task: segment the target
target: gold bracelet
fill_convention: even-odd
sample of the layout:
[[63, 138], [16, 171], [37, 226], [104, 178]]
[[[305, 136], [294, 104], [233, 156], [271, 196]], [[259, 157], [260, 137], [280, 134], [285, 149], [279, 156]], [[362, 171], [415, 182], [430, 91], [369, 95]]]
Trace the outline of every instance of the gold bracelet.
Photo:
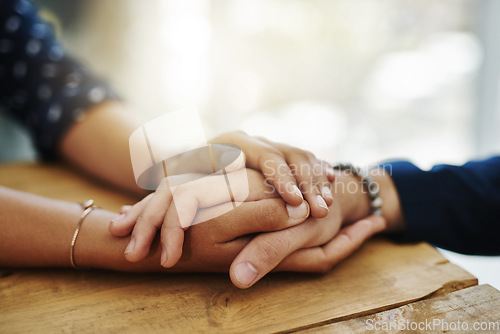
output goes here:
[[84, 203], [80, 203], [80, 206], [81, 204], [83, 210], [84, 210], [76, 227], [71, 243], [70, 252], [70, 262], [72, 267], [76, 269], [78, 269], [77, 265], [75, 264], [74, 255], [74, 249], [77, 238], [82, 224], [85, 219], [92, 211], [92, 210], [97, 207], [94, 205], [94, 201], [91, 199]]

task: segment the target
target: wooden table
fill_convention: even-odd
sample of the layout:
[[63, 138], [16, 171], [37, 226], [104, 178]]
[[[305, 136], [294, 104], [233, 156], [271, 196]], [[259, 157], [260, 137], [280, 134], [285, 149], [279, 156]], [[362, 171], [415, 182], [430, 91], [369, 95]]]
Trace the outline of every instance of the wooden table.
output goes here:
[[[78, 271], [67, 269], [24, 270], [18, 269], [0, 269], [0, 333], [57, 332], [106, 332], [119, 333], [156, 332], [270, 333], [275, 332], [336, 333], [392, 332], [388, 330], [375, 331], [396, 321], [420, 322], [441, 320], [466, 322], [471, 326], [477, 322], [493, 322], [500, 326], [500, 292], [489, 286], [477, 286], [477, 279], [464, 270], [448, 261], [430, 245], [424, 243], [399, 245], [378, 237], [370, 241], [357, 252], [326, 275], [288, 273], [270, 274], [249, 290], [240, 290], [232, 286], [227, 274], [185, 274], [181, 275], [151, 274], [132, 274], [102, 271]], [[58, 166], [38, 165], [5, 165], [0, 167], [0, 185], [70, 201], [81, 201], [91, 197], [105, 209], [115, 210], [125, 203], [133, 203], [133, 199], [90, 181], [73, 172]]]

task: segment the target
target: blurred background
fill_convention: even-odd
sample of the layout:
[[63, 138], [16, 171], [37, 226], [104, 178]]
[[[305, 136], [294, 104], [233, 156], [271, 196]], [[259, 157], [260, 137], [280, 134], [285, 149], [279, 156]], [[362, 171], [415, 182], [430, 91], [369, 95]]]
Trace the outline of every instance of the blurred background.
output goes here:
[[[500, 107], [499, 103], [500, 55], [500, 1], [492, 0], [148, 0], [36, 0], [45, 18], [52, 22], [67, 49], [100, 75], [110, 81], [136, 114], [145, 121], [182, 107], [198, 106], [208, 137], [236, 129], [302, 147], [329, 161], [349, 161], [362, 165], [390, 158], [407, 158], [425, 169], [436, 163], [459, 164], [469, 159], [483, 157], [500, 151]], [[446, 252], [447, 256], [471, 271], [483, 281], [500, 288], [500, 260], [496, 258], [465, 257]], [[4, 154], [3, 159], [28, 159], [31, 155], [25, 151], [21, 157]], [[3, 131], [18, 131], [3, 122]]]

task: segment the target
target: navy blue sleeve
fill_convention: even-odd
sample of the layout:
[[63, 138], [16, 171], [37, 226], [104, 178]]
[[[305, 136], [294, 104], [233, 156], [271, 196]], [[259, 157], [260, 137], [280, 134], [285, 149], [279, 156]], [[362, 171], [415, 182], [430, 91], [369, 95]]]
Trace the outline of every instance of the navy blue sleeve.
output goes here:
[[56, 39], [52, 27], [38, 17], [37, 9], [30, 0], [0, 0], [0, 105], [6, 112], [26, 126], [30, 131], [35, 145], [43, 158], [54, 158], [57, 154], [57, 144], [66, 131], [77, 121], [81, 119], [84, 112], [94, 104], [99, 103], [107, 99], [117, 99], [116, 95], [105, 82], [93, 76], [79, 63], [67, 55]]
[[392, 178], [398, 191], [406, 224], [405, 232], [395, 235], [396, 239], [403, 241], [426, 241], [436, 246], [458, 252], [470, 254], [491, 255], [500, 255], [500, 155], [486, 160], [469, 162], [462, 166], [438, 165], [434, 167], [429, 171], [423, 171], [411, 163], [404, 161], [397, 161], [384, 164], [384, 168], [391, 173]]

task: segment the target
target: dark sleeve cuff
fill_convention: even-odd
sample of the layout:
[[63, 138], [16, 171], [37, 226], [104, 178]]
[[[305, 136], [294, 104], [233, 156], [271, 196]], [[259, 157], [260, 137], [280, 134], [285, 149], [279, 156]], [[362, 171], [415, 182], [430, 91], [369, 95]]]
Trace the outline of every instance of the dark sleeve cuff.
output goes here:
[[436, 246], [463, 253], [493, 255], [500, 254], [500, 245], [496, 239], [500, 233], [500, 156], [482, 161], [470, 162], [462, 166], [439, 165], [435, 166], [429, 171], [424, 171], [407, 161], [394, 161], [385, 163], [381, 166], [391, 175], [399, 195], [406, 226], [403, 232], [391, 236], [397, 241], [426, 241]]
[[426, 173], [408, 161], [393, 161], [382, 165], [392, 178], [398, 192], [403, 213], [406, 227], [404, 231], [390, 236], [395, 239], [404, 242], [428, 240], [429, 233], [436, 227], [435, 221], [439, 221], [443, 219], [443, 214], [436, 204], [436, 199], [439, 198], [439, 190], [433, 182], [435, 182], [433, 177], [427, 177]]

